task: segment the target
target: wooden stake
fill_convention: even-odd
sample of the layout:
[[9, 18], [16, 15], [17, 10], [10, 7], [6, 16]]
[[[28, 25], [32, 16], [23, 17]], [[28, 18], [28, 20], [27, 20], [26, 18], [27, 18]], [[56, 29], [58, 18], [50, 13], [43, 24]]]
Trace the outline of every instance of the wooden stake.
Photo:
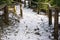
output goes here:
[[48, 4], [48, 10], [46, 12], [48, 16], [49, 23], [49, 27], [52, 23], [52, 11], [50, 7], [49, 6]]
[[14, 8], [14, 14], [16, 14], [16, 7], [15, 4], [13, 10]]
[[31, 8], [31, 0], [28, 0], [28, 7]]
[[49, 25], [53, 24], [52, 23], [52, 11], [53, 10], [49, 9], [49, 15], [48, 13], [49, 19]]
[[21, 0], [20, 1], [20, 16], [23, 17], [22, 9], [22, 5]]
[[55, 13], [54, 17], [55, 15], [54, 20], [55, 18], [54, 23], [54, 40], [58, 40], [58, 12], [59, 14], [58, 8], [55, 8]]
[[9, 21], [8, 14], [8, 8], [7, 4], [4, 8], [4, 19], [5, 17], [4, 21], [7, 25]]
[[24, 0], [24, 7], [26, 7], [26, 0]]
[[39, 8], [39, 4], [37, 4], [37, 13], [38, 15], [40, 11]]

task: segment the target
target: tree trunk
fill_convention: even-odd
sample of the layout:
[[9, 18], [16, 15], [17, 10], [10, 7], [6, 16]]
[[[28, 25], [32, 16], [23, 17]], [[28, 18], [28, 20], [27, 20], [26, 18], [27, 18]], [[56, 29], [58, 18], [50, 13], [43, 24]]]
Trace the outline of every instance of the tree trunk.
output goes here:
[[7, 4], [4, 8], [4, 21], [7, 25], [9, 21], [8, 14], [8, 8]]
[[54, 17], [55, 15], [54, 20], [55, 18], [54, 23], [54, 40], [58, 40], [58, 14], [59, 12], [57, 8], [55, 8], [55, 13]]

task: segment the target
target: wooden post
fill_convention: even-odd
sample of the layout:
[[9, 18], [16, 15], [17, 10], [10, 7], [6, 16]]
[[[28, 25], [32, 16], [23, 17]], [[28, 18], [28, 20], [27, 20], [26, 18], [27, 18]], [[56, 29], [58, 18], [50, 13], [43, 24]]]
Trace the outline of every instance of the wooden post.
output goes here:
[[38, 15], [40, 11], [39, 8], [39, 4], [37, 4], [37, 13]]
[[58, 8], [55, 8], [55, 13], [54, 17], [55, 15], [54, 20], [55, 18], [54, 23], [54, 40], [58, 40], [58, 15], [59, 11]]
[[52, 11], [49, 7], [48, 11], [49, 10], [48, 16], [49, 18], [49, 27], [52, 23]]
[[8, 8], [7, 4], [4, 8], [4, 21], [7, 25], [9, 21], [8, 14]]
[[49, 23], [49, 27], [52, 23], [52, 11], [50, 7], [49, 6], [48, 4], [48, 10], [46, 12], [48, 16]]
[[28, 0], [28, 7], [31, 8], [31, 0]]
[[21, 0], [19, 1], [20, 3], [20, 16], [23, 17], [22, 9], [22, 5]]
[[24, 7], [26, 7], [26, 0], [24, 0]]
[[16, 6], [14, 5], [13, 11], [14, 9], [14, 13], [16, 16]]

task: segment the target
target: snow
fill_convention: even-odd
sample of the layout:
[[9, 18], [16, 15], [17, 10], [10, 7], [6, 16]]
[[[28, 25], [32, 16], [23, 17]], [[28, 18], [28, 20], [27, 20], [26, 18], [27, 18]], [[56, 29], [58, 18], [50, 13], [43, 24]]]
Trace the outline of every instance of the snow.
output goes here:
[[0, 11], [0, 15], [4, 14], [2, 13], [4, 12]]
[[[32, 9], [26, 8], [22, 8], [23, 10], [23, 18], [18, 20], [20, 20], [20, 23], [17, 23], [13, 26], [9, 26], [5, 28], [4, 29], [4, 33], [1, 35], [3, 35], [1, 39], [4, 40], [51, 40], [55, 37], [53, 37], [51, 32], [53, 32], [52, 28], [53, 28], [53, 25], [51, 25], [51, 27], [49, 27], [48, 22], [48, 17], [45, 15], [39, 15], [35, 13], [37, 12], [33, 12]], [[20, 9], [19, 5], [15, 6], [18, 8], [16, 9], [17, 11], [16, 10], [18, 16], [19, 12], [20, 14], [19, 10], [20, 12], [19, 7]], [[54, 22], [54, 19], [52, 17], [53, 21], [51, 22]], [[38, 33], [39, 33], [39, 34], [38, 35]], [[50, 36], [51, 36], [51, 37], [50, 38]]]

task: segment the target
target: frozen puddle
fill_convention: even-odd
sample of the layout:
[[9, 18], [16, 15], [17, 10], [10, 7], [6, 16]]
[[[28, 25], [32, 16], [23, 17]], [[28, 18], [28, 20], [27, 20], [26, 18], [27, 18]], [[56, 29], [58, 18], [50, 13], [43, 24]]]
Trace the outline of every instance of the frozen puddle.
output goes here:
[[[4, 29], [4, 31], [3, 35], [1, 39], [4, 40], [51, 40], [50, 36], [51, 36], [50, 30], [51, 31], [49, 26], [48, 28], [48, 17], [47, 16], [39, 15], [34, 12], [33, 13], [31, 9], [29, 9], [23, 8], [23, 19], [20, 19], [20, 23], [18, 25], [10, 26], [9, 27]], [[18, 11], [19, 11], [19, 10], [18, 9]], [[53, 38], [53, 37], [52, 36], [52, 38]]]

